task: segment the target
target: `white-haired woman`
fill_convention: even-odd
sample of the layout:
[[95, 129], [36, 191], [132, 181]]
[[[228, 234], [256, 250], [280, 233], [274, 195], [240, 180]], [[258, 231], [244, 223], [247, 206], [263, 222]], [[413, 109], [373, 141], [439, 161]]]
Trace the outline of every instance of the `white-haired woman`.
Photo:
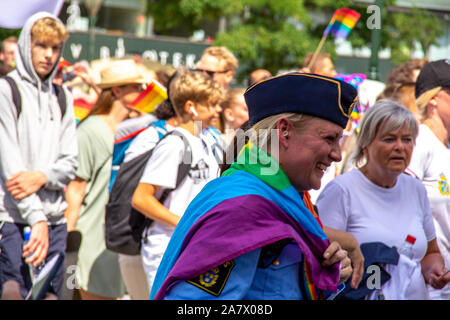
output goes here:
[[419, 180], [403, 173], [410, 161], [418, 131], [417, 121], [412, 113], [403, 106], [391, 100], [381, 100], [368, 110], [363, 119], [354, 157], [357, 168], [336, 178], [327, 185], [319, 197], [317, 204], [321, 219], [326, 226], [352, 233], [360, 244], [379, 242], [389, 247], [396, 246], [401, 254], [397, 263], [393, 263], [388, 269], [391, 279], [380, 288], [366, 298], [373, 299], [427, 299], [425, 281], [437, 289], [450, 281], [450, 275], [443, 275], [444, 262], [437, 245], [435, 231], [425, 188]]

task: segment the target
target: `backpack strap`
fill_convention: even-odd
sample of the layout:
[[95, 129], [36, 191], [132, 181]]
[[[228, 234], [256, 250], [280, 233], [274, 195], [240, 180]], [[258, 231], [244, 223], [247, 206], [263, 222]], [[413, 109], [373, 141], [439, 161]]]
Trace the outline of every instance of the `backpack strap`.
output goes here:
[[173, 134], [178, 136], [182, 139], [185, 148], [184, 151], [183, 159], [178, 168], [178, 172], [176, 185], [175, 189], [182, 182], [189, 172], [191, 168], [192, 160], [192, 149], [186, 137], [182, 134], [177, 131], [173, 131]]
[[53, 87], [57, 96], [58, 104], [60, 108], [61, 112], [61, 120], [65, 114], [67, 107], [67, 102], [64, 90], [61, 86], [54, 84], [53, 83]]
[[6, 80], [9, 85], [11, 89], [12, 96], [13, 102], [15, 106], [16, 110], [17, 118], [18, 119], [22, 109], [22, 101], [21, 96], [16, 83], [14, 79], [9, 76], [4, 76], [3, 79]]
[[[16, 110], [17, 118], [18, 119], [21, 113], [22, 109], [22, 101], [20, 92], [15, 81], [12, 77], [8, 76], [4, 76], [3, 79], [5, 79], [9, 85], [11, 89], [13, 102], [15, 106]], [[67, 107], [66, 97], [64, 90], [61, 86], [53, 84], [54, 89], [57, 96], [58, 104], [60, 108], [61, 112], [61, 120], [64, 115], [66, 111]]]
[[192, 160], [192, 149], [186, 137], [182, 134], [174, 130], [165, 135], [173, 134], [180, 137], [182, 139], [185, 148], [183, 158], [180, 164], [179, 163], [177, 178], [176, 185], [174, 189], [165, 189], [159, 199], [162, 205], [172, 191], [175, 190], [188, 174], [191, 168]]

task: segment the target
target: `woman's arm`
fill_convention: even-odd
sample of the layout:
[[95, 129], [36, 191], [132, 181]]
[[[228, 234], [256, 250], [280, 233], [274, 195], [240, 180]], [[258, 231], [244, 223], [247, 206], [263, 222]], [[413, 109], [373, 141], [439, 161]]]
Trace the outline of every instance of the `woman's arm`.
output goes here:
[[70, 182], [67, 188], [66, 193], [66, 199], [68, 206], [64, 214], [66, 218], [67, 222], [67, 228], [68, 232], [73, 231], [75, 228], [79, 215], [82, 204], [86, 193], [87, 181], [77, 177]]
[[353, 270], [352, 274], [351, 287], [355, 289], [358, 287], [363, 275], [364, 271], [364, 256], [363, 256], [358, 243], [354, 237], [349, 233], [339, 230], [324, 226], [323, 230], [329, 238], [331, 242], [335, 241], [339, 243], [342, 248], [347, 251], [350, 259]]
[[162, 204], [157, 200], [154, 196], [160, 187], [145, 183], [139, 183], [133, 195], [132, 200], [132, 207], [146, 216], [151, 219], [174, 227], [179, 223], [180, 217], [170, 211]]
[[436, 239], [432, 239], [428, 244], [427, 251], [424, 257], [421, 262], [422, 269], [422, 273], [425, 279], [426, 283], [430, 284], [433, 288], [438, 289], [443, 288], [446, 284], [450, 282], [450, 274], [446, 268], [444, 260], [440, 252]]

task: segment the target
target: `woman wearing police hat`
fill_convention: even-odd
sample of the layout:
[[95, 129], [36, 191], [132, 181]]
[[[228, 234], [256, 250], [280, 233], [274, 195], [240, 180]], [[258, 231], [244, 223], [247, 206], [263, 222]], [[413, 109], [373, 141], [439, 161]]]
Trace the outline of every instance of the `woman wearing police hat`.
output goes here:
[[247, 89], [245, 96], [253, 132], [250, 141], [242, 149], [237, 159], [221, 177], [210, 182], [191, 203], [182, 218], [172, 238], [158, 271], [151, 293], [151, 299], [320, 299], [329, 297], [340, 289], [339, 284], [351, 276], [352, 270], [347, 254], [337, 242], [330, 242], [308, 197], [307, 190], [320, 187], [320, 180], [325, 170], [332, 162], [341, 160], [339, 141], [356, 100], [356, 90], [345, 82], [326, 77], [310, 74], [290, 73], [265, 80]]

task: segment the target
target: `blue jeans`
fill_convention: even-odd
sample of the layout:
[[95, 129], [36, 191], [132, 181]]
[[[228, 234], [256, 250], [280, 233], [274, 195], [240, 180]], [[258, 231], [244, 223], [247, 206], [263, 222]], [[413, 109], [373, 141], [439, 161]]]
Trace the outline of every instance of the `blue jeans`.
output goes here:
[[[28, 266], [22, 257], [22, 252], [24, 241], [23, 230], [26, 225], [6, 222], [0, 230], [1, 239], [0, 240], [0, 294], [1, 296], [2, 287], [5, 282], [10, 280], [14, 280], [18, 282], [20, 286], [20, 292], [23, 297], [27, 295], [32, 286]], [[54, 255], [60, 252], [65, 252], [66, 248], [67, 230], [66, 223], [59, 225], [48, 225], [49, 241], [49, 247], [45, 262], [49, 261]], [[63, 265], [58, 271], [52, 282], [52, 291], [60, 298], [63, 282], [65, 266]]]

